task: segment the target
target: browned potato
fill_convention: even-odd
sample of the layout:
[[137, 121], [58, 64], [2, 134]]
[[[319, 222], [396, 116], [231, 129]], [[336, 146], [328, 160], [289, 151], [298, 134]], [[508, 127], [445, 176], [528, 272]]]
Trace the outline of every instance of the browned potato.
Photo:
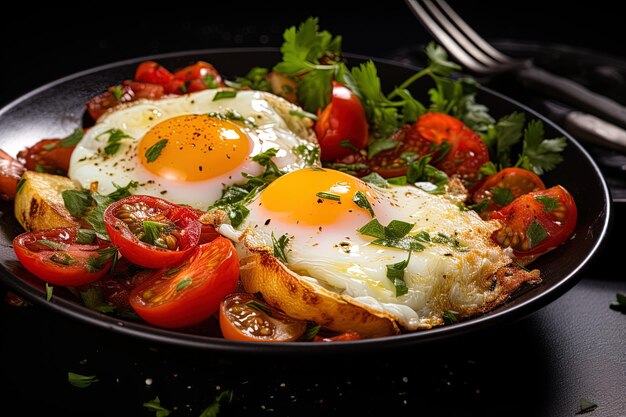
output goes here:
[[399, 333], [399, 329], [393, 318], [383, 313], [375, 311], [367, 306], [327, 290], [320, 286], [311, 284], [301, 278], [295, 273], [290, 271], [275, 258], [267, 252], [261, 251], [241, 260], [240, 273], [240, 279], [246, 291], [252, 293], [260, 292], [266, 302], [281, 310], [291, 317], [304, 320], [311, 320], [327, 329], [339, 332], [355, 331], [365, 338], [380, 337]]
[[22, 177], [23, 182], [16, 195], [14, 203], [14, 212], [17, 220], [27, 231], [40, 230], [68, 226], [80, 226], [79, 221], [70, 214], [65, 207], [61, 194], [63, 190], [77, 189], [76, 185], [67, 177], [32, 171], [26, 171]]

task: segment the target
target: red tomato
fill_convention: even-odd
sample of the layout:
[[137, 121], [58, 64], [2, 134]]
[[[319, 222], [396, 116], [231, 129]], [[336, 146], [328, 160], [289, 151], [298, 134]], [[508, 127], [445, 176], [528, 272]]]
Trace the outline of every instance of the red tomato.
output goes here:
[[[322, 161], [334, 161], [345, 157], [355, 152], [351, 147], [359, 150], [364, 149], [368, 142], [368, 125], [364, 109], [358, 97], [348, 88], [337, 82], [333, 82], [331, 103], [320, 113], [319, 118], [315, 125], [315, 131], [320, 145]], [[352, 147], [342, 146], [343, 141], [348, 141]]]
[[194, 64], [179, 70], [174, 73], [174, 78], [185, 81], [191, 81], [197, 79], [201, 80], [205, 82], [205, 89], [214, 82], [216, 86], [212, 88], [220, 87], [224, 85], [221, 76], [214, 66], [204, 61], [199, 61]]
[[414, 153], [418, 155], [423, 155], [430, 145], [425, 145], [425, 142], [416, 135], [410, 137], [406, 134], [411, 130], [411, 126], [407, 124], [398, 129], [388, 140], [395, 141], [399, 144], [391, 149], [376, 154], [370, 161], [370, 165], [373, 170], [385, 178], [391, 178], [405, 175], [407, 170], [407, 163], [405, 159], [401, 158], [401, 155], [406, 152]]
[[198, 246], [192, 251], [191, 255], [171, 268], [156, 271], [154, 276], [136, 287], [131, 292], [129, 301], [133, 309], [146, 321], [157, 326], [168, 328], [176, 328], [189, 326], [202, 322], [218, 311], [222, 299], [236, 288], [239, 275], [239, 263], [237, 255], [232, 244], [228, 239], [221, 237], [209, 243]]
[[27, 270], [42, 280], [52, 284], [66, 286], [74, 286], [86, 284], [97, 280], [108, 272], [117, 249], [108, 241], [96, 238], [93, 243], [75, 243], [79, 229], [67, 227], [22, 233], [13, 239], [14, 250], [19, 260]]
[[135, 81], [166, 86], [174, 77], [174, 75], [164, 67], [153, 61], [145, 61], [138, 66], [135, 73]]
[[96, 120], [110, 109], [115, 107], [122, 103], [130, 102], [139, 99], [159, 99], [165, 92], [164, 87], [160, 85], [127, 80], [120, 85], [109, 88], [106, 92], [92, 98], [86, 104], [87, 110], [93, 120]]
[[184, 80], [177, 79], [175, 78], [171, 80], [171, 82], [164, 86], [164, 90], [166, 94], [175, 94], [179, 95], [183, 94], [187, 92], [187, 88]]
[[16, 194], [17, 189], [17, 185], [26, 169], [21, 163], [2, 150], [0, 150], [0, 200], [13, 200]]
[[577, 220], [577, 208], [573, 198], [569, 192], [561, 186], [555, 186], [547, 189], [536, 191], [521, 195], [508, 205], [492, 213], [491, 218], [503, 221], [503, 227], [495, 231], [492, 235], [494, 241], [504, 247], [509, 247], [513, 248], [515, 256], [519, 258], [531, 255], [538, 255], [556, 247], [570, 237], [575, 227]]
[[[423, 151], [420, 156], [431, 152], [433, 156], [432, 164], [449, 175], [457, 174], [466, 185], [471, 185], [476, 181], [479, 169], [484, 164], [489, 161], [489, 153], [486, 145], [478, 135], [458, 119], [447, 114], [431, 112], [421, 116], [407, 134], [407, 141], [426, 141], [430, 150]], [[416, 134], [417, 138], [413, 138]]]
[[472, 194], [471, 201], [478, 203], [488, 199], [486, 207], [479, 213], [483, 219], [489, 219], [492, 212], [510, 203], [514, 199], [526, 193], [546, 189], [543, 181], [535, 174], [531, 171], [525, 169], [513, 167], [509, 167], [504, 169], [493, 175], [487, 177], [476, 191]]
[[29, 170], [42, 170], [45, 172], [61, 175], [66, 175], [69, 168], [69, 164], [71, 156], [76, 146], [62, 146], [62, 139], [42, 139], [34, 145], [23, 150], [18, 153], [18, 158], [25, 166]]
[[134, 264], [148, 268], [163, 268], [168, 267], [186, 257], [198, 244], [201, 228], [196, 215], [191, 209], [177, 205], [156, 197], [141, 195], [133, 195], [115, 202], [108, 206], [103, 215], [106, 228], [113, 244], [119, 247], [120, 253]]
[[317, 335], [313, 338], [313, 342], [329, 342], [346, 341], [361, 340], [362, 338], [357, 332], [349, 331], [333, 336], [327, 336], [325, 337]]
[[254, 295], [246, 293], [234, 293], [229, 295], [221, 302], [219, 318], [221, 331], [224, 338], [230, 340], [261, 342], [288, 342], [297, 340], [305, 333], [307, 326], [306, 322], [290, 318], [280, 311], [258, 299]]

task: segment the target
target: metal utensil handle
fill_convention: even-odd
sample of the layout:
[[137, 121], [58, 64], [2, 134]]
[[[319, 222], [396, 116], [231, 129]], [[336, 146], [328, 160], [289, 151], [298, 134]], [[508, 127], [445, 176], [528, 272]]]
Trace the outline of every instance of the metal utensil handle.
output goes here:
[[609, 98], [596, 93], [577, 83], [565, 78], [555, 75], [535, 66], [527, 66], [516, 71], [516, 76], [527, 88], [531, 88], [539, 91], [546, 95], [556, 98], [577, 108], [588, 112], [626, 128], [626, 107]]

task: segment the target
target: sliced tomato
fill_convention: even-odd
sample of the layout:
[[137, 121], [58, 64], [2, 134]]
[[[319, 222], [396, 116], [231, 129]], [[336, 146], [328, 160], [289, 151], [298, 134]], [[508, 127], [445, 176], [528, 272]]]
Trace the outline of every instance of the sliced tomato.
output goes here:
[[452, 116], [442, 113], [431, 112], [423, 115], [416, 122], [413, 129], [407, 133], [407, 140], [411, 141], [411, 136], [416, 135], [430, 143], [433, 165], [450, 176], [456, 174], [467, 185], [471, 185], [477, 180], [480, 167], [490, 160], [487, 146], [477, 134], [458, 119]]
[[337, 82], [333, 82], [331, 101], [320, 114], [315, 126], [315, 131], [320, 145], [322, 161], [334, 161], [345, 157], [358, 150], [364, 149], [368, 142], [368, 125], [364, 109], [358, 97], [348, 88]]
[[121, 254], [135, 264], [148, 268], [161, 268], [168, 267], [184, 258], [197, 246], [200, 238], [201, 228], [196, 215], [191, 209], [177, 205], [156, 197], [141, 195], [132, 195], [109, 205], [103, 215], [106, 228], [112, 242], [119, 247]]
[[228, 239], [221, 237], [209, 243], [197, 246], [187, 258], [169, 268], [165, 268], [155, 272], [153, 276], [132, 290], [129, 299], [130, 305], [144, 320], [159, 327], [172, 328], [186, 327], [202, 322], [218, 311], [222, 299], [237, 288], [239, 273], [239, 261], [234, 247]]
[[224, 298], [220, 307], [219, 320], [223, 338], [230, 340], [261, 342], [288, 342], [297, 340], [306, 332], [307, 322], [290, 318], [280, 311], [262, 301], [253, 295], [246, 293], [233, 293]]
[[491, 218], [502, 221], [503, 227], [495, 231], [492, 235], [492, 239], [503, 247], [512, 247], [515, 256], [519, 258], [543, 253], [558, 246], [572, 235], [577, 221], [577, 208], [574, 200], [570, 193], [562, 186], [555, 186], [550, 188], [523, 194], [508, 205], [492, 213]]
[[215, 88], [224, 86], [223, 81], [221, 76], [214, 66], [204, 61], [198, 61], [192, 65], [182, 68], [174, 73], [174, 78], [185, 81], [191, 81], [197, 79], [201, 80], [205, 83], [205, 88]]
[[21, 163], [2, 150], [0, 150], [0, 200], [14, 200], [17, 190], [17, 186], [23, 174], [26, 170], [26, 167]]
[[167, 69], [156, 62], [152, 61], [146, 61], [141, 63], [140, 63], [136, 70], [134, 80], [144, 83], [156, 84], [163, 86], [167, 85], [175, 76]]
[[413, 153], [420, 155], [426, 154], [431, 145], [423, 140], [417, 135], [407, 136], [407, 134], [411, 129], [411, 125], [406, 124], [394, 132], [388, 140], [397, 142], [396, 146], [390, 149], [381, 152], [375, 155], [370, 161], [371, 169], [385, 178], [391, 178], [405, 175], [408, 167], [406, 159], [400, 157], [406, 152]]
[[18, 153], [18, 158], [25, 166], [29, 170], [36, 170], [61, 175], [66, 175], [69, 168], [69, 164], [71, 156], [76, 146], [64, 146], [63, 139], [42, 139], [34, 145], [23, 150]]
[[546, 188], [542, 180], [533, 172], [525, 169], [514, 167], [510, 167], [501, 170], [497, 173], [489, 176], [485, 179], [477, 190], [472, 194], [471, 201], [478, 203], [488, 200], [487, 204], [480, 212], [481, 217], [486, 220], [490, 218], [492, 212], [510, 203], [516, 198], [529, 192], [543, 190]]
[[107, 273], [117, 252], [116, 248], [108, 241], [93, 236], [93, 243], [77, 243], [76, 239], [79, 234], [79, 228], [67, 227], [22, 233], [13, 239], [13, 247], [18, 259], [27, 270], [42, 280], [55, 285], [70, 286], [82, 285], [98, 280]]
[[86, 104], [87, 110], [93, 120], [97, 120], [105, 113], [109, 110], [123, 103], [131, 102], [140, 99], [151, 99], [155, 100], [160, 98], [165, 94], [165, 90], [163, 86], [158, 84], [145, 83], [131, 80], [126, 80], [121, 85], [113, 86], [103, 93], [90, 99]]

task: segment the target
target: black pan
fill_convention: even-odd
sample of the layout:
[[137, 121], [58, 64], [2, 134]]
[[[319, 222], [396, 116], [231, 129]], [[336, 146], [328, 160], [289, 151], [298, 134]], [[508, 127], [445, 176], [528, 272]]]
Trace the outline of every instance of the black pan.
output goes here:
[[[547, 186], [561, 184], [571, 192], [578, 205], [578, 223], [573, 237], [565, 244], [538, 259], [532, 266], [541, 269], [544, 282], [538, 286], [521, 290], [505, 304], [486, 314], [457, 324], [390, 337], [341, 343], [284, 343], [264, 344], [233, 342], [223, 339], [156, 328], [147, 324], [124, 320], [87, 309], [77, 302], [71, 294], [56, 287], [52, 301], [46, 301], [43, 283], [20, 266], [11, 247], [12, 238], [23, 231], [14, 218], [11, 204], [5, 203], [0, 204], [0, 264], [3, 269], [0, 280], [10, 288], [30, 301], [45, 306], [57, 314], [65, 315], [114, 332], [137, 338], [184, 347], [235, 353], [280, 354], [349, 353], [403, 347], [455, 337], [489, 327], [509, 323], [538, 310], [566, 292], [578, 281], [581, 271], [598, 251], [607, 233], [612, 211], [609, 190], [598, 168], [589, 155], [576, 140], [541, 115], [513, 100], [489, 89], [481, 88], [476, 100], [488, 106], [493, 116], [497, 118], [515, 111], [525, 112], [528, 118], [537, 118], [543, 120], [547, 137], [566, 136], [568, 140], [563, 162], [553, 171], [542, 177]], [[137, 63], [150, 58], [170, 68], [178, 68], [200, 60], [211, 61], [227, 79], [242, 74], [255, 65], [270, 67], [279, 60], [280, 54], [274, 49], [233, 49], [192, 51], [139, 58], [103, 66], [69, 76], [41, 87], [16, 100], [0, 110], [0, 147], [14, 156], [22, 148], [44, 138], [65, 136], [80, 124], [84, 115], [84, 103], [90, 98], [122, 80], [132, 78]], [[376, 59], [384, 90], [388, 91], [414, 73], [418, 68], [380, 59]], [[347, 55], [350, 64], [354, 65], [367, 59], [363, 56]], [[412, 92], [418, 97], [426, 97], [425, 87], [417, 85]]]

